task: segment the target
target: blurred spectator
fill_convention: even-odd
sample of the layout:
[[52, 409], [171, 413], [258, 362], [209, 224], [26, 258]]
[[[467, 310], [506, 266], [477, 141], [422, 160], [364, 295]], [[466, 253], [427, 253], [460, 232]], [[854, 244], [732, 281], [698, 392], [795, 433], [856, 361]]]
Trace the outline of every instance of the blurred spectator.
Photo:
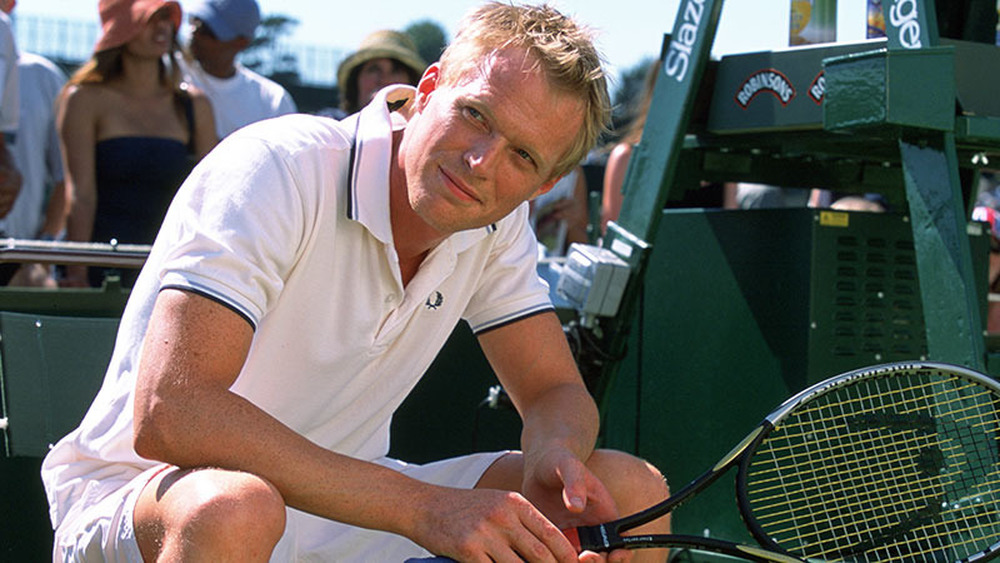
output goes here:
[[212, 103], [216, 128], [219, 139], [252, 122], [296, 112], [297, 107], [290, 93], [279, 84], [248, 69], [235, 60], [237, 55], [250, 46], [260, 22], [260, 10], [256, 0], [195, 0], [187, 4], [192, 29], [187, 53], [181, 62], [186, 80], [201, 89]]
[[[201, 92], [181, 86], [176, 60], [176, 31], [181, 21], [181, 8], [177, 2], [162, 0], [100, 0], [99, 7], [103, 31], [90, 60], [71, 76], [59, 100], [57, 119], [71, 204], [67, 225], [67, 240], [149, 244], [153, 241], [174, 193], [196, 162], [213, 147], [217, 139], [210, 103]], [[80, 286], [89, 284], [84, 266], [67, 267], [63, 285]], [[89, 277], [90, 285], [100, 285], [104, 272], [95, 268]], [[122, 276], [127, 284], [134, 276], [131, 271]]]
[[889, 206], [885, 197], [877, 193], [851, 194], [822, 189], [812, 189], [809, 197], [808, 206], [814, 208], [828, 208], [840, 210], [879, 212], [888, 212]]
[[[67, 77], [54, 63], [43, 57], [29, 53], [21, 53], [18, 60], [20, 89], [20, 116], [16, 142], [12, 152], [14, 160], [23, 177], [22, 190], [10, 214], [0, 222], [0, 227], [7, 236], [18, 238], [38, 238], [53, 241], [63, 233], [68, 210], [59, 143], [55, 123], [55, 108], [56, 99]], [[54, 287], [55, 282], [51, 275], [51, 268], [37, 264], [23, 264], [9, 284]]]
[[[629, 161], [634, 148], [641, 140], [646, 121], [651, 104], [660, 65], [658, 61], [652, 63], [647, 71], [642, 95], [622, 138], [610, 151], [605, 171], [602, 194], [601, 229], [605, 230], [608, 221], [616, 221], [620, 214], [623, 201], [623, 188]], [[698, 189], [685, 192], [681, 199], [667, 202], [666, 207], [717, 207], [734, 208], [735, 204], [730, 186], [721, 184], [704, 184]]]
[[[18, 56], [7, 12], [14, 7], [14, 0], [0, 0], [0, 40], [0, 131], [4, 136], [4, 142], [0, 142], [0, 218], [6, 217], [13, 207], [21, 188], [22, 178], [14, 162], [8, 145], [13, 143], [17, 131], [19, 115], [19, 85], [17, 60]], [[18, 268], [18, 264], [0, 264], [0, 285], [6, 284]]]
[[996, 208], [982, 205], [974, 207], [971, 219], [975, 221], [980, 221], [986, 223], [990, 236], [990, 247], [988, 269], [988, 303], [986, 324], [988, 333], [1000, 333], [1000, 213]]
[[530, 201], [531, 210], [529, 218], [539, 244], [543, 246], [545, 255], [550, 256], [564, 256], [569, 245], [573, 243], [588, 243], [587, 185], [581, 168], [577, 167], [556, 182], [552, 189]]
[[358, 111], [367, 104], [378, 90], [390, 84], [401, 84], [416, 85], [428, 65], [419, 55], [412, 39], [404, 33], [391, 30], [379, 30], [368, 35], [361, 43], [358, 50], [347, 57], [339, 65], [337, 75], [341, 98], [341, 109], [349, 115]]
[[1000, 180], [996, 171], [984, 169], [980, 173], [977, 188], [976, 206], [990, 207], [994, 209], [1000, 209]]
[[833, 209], [838, 210], [861, 211], [880, 213], [885, 212], [886, 208], [880, 200], [861, 196], [844, 196], [834, 201], [830, 206]]
[[810, 189], [782, 187], [752, 183], [736, 183], [736, 205], [741, 209], [785, 208], [796, 207], [808, 207], [811, 193]]

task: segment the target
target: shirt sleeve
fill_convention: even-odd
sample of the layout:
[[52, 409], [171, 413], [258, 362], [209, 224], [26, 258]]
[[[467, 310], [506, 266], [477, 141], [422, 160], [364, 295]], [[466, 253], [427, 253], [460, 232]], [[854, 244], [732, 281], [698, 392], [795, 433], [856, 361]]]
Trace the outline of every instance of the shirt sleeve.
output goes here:
[[498, 224], [496, 232], [491, 235], [497, 237], [475, 292], [467, 307], [464, 316], [475, 334], [479, 334], [553, 308], [548, 291], [548, 286], [537, 274], [537, 242], [528, 222], [528, 205], [526, 202]]
[[302, 184], [289, 163], [294, 159], [279, 147], [274, 147], [259, 135], [240, 134], [231, 136], [218, 145], [195, 169], [179, 191], [165, 219], [160, 236], [168, 245], [160, 268], [161, 288], [180, 288], [195, 292], [222, 303], [243, 316], [255, 329], [263, 316], [274, 304], [284, 287], [285, 280], [300, 254], [305, 234], [310, 228], [310, 209], [315, 209], [316, 201], [303, 195]]

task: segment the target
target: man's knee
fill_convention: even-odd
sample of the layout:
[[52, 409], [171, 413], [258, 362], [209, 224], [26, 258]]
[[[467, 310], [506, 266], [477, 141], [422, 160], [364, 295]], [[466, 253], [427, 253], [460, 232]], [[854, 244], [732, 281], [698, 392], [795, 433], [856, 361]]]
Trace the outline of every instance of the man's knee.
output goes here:
[[[661, 472], [651, 464], [635, 456], [615, 450], [596, 450], [588, 461], [588, 466], [606, 486], [615, 500], [621, 515], [626, 516], [645, 509], [669, 497], [669, 490], [665, 479]], [[670, 516], [666, 515], [630, 531], [630, 535], [645, 534], [670, 534], [671, 526]], [[669, 557], [669, 550], [661, 549], [637, 550], [634, 561], [666, 561]]]
[[602, 449], [594, 451], [587, 463], [589, 467], [607, 487], [618, 504], [623, 515], [640, 510], [668, 498], [669, 490], [665, 479], [661, 472], [651, 464], [630, 454], [615, 450]]
[[267, 481], [250, 473], [210, 470], [203, 470], [198, 473], [206, 473], [199, 481], [192, 508], [186, 516], [185, 526], [190, 528], [211, 527], [215, 529], [224, 528], [242, 530], [238, 537], [245, 539], [249, 535], [260, 534], [265, 537], [279, 538], [284, 529], [286, 512], [282, 497], [275, 487]]
[[138, 542], [145, 557], [154, 552], [160, 554], [190, 547], [202, 554], [214, 552], [232, 555], [243, 553], [249, 560], [266, 559], [284, 531], [286, 513], [283, 498], [274, 486], [266, 480], [248, 473], [214, 469], [170, 470], [150, 483], [142, 493], [136, 506], [134, 517]]

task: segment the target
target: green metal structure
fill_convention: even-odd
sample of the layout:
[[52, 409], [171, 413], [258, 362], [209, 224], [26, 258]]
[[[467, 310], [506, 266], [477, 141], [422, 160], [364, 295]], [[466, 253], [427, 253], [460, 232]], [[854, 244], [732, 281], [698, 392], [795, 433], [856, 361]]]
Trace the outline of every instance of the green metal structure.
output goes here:
[[[0, 561], [45, 561], [51, 558], [52, 533], [47, 504], [39, 473], [42, 459], [48, 447], [78, 424], [100, 386], [128, 294], [116, 277], [109, 277], [102, 288], [70, 289], [0, 288], [0, 449], [4, 450], [0, 458]], [[0, 261], [18, 261], [97, 264], [112, 267], [139, 267], [144, 260], [148, 247], [56, 243], [0, 240]]]
[[[676, 489], [715, 463], [744, 433], [786, 397], [812, 383], [845, 370], [886, 361], [925, 358], [986, 370], [993, 363], [984, 336], [987, 242], [980, 225], [968, 223], [979, 171], [1000, 148], [1000, 109], [984, 88], [983, 77], [995, 75], [1000, 58], [997, 46], [938, 36], [934, 2], [914, 0], [883, 1], [888, 40], [728, 56], [715, 63], [708, 57], [722, 2], [682, 0], [673, 31], [674, 45], [663, 62], [643, 136], [628, 166], [621, 219], [610, 226], [602, 245], [630, 263], [632, 275], [617, 316], [599, 320], [589, 336], [597, 351], [583, 351], [581, 364], [601, 403], [605, 445], [636, 452], [660, 466]], [[884, 195], [895, 212], [878, 215], [811, 210], [711, 211], [662, 211], [664, 202], [704, 181], [757, 183]], [[731, 486], [708, 491], [674, 513], [673, 526], [680, 533], [748, 539], [736, 513]], [[678, 560], [716, 560], [714, 556], [677, 552]], [[706, 100], [707, 112], [695, 111]]]
[[[634, 312], [637, 291], [644, 278], [644, 266], [661, 217], [660, 211], [672, 192], [696, 187], [698, 181], [744, 181], [856, 191], [878, 191], [905, 207], [910, 214], [921, 277], [930, 357], [984, 370], [986, 357], [981, 334], [982, 321], [972, 286], [971, 256], [965, 238], [973, 156], [993, 152], [1000, 138], [997, 118], [967, 106], [956, 116], [956, 104], [975, 105], [979, 82], [957, 82], [969, 78], [958, 69], [989, 69], [997, 64], [996, 48], [937, 39], [933, 2], [910, 1], [913, 11], [919, 37], [913, 38], [890, 26], [888, 43], [866, 43], [724, 58], [714, 73], [715, 82], [703, 81], [722, 1], [684, 0], [680, 6], [667, 56], [661, 67], [643, 137], [630, 162], [623, 190], [625, 195], [620, 221], [610, 225], [603, 244], [632, 265], [633, 279], [619, 315], [604, 324], [601, 335], [611, 356], [618, 356]], [[692, 122], [697, 96], [710, 96], [715, 95], [707, 123]], [[764, 74], [762, 88], [748, 99], [741, 98], [752, 78]], [[793, 106], [775, 82], [789, 89], [804, 89]], [[611, 361], [598, 379], [607, 383], [615, 370]], [[752, 104], [763, 109], [734, 115]], [[886, 14], [886, 22], [910, 23]], [[743, 84], [731, 84], [733, 76], [742, 77]], [[887, 13], [896, 4], [883, 2]], [[736, 103], [720, 103], [730, 95]], [[755, 96], [772, 103], [756, 103]], [[794, 83], [787, 77], [803, 75]]]

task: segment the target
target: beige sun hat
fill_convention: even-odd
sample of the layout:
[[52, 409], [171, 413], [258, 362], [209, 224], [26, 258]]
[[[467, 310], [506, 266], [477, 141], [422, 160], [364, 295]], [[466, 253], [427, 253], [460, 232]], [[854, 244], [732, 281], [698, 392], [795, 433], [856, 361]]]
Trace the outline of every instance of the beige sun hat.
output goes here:
[[361, 43], [358, 49], [341, 62], [337, 72], [338, 84], [343, 88], [346, 84], [353, 70], [368, 61], [381, 58], [388, 58], [397, 60], [415, 71], [418, 76], [422, 75], [427, 66], [426, 62], [421, 58], [413, 41], [407, 34], [393, 30], [379, 30], [368, 35]]

